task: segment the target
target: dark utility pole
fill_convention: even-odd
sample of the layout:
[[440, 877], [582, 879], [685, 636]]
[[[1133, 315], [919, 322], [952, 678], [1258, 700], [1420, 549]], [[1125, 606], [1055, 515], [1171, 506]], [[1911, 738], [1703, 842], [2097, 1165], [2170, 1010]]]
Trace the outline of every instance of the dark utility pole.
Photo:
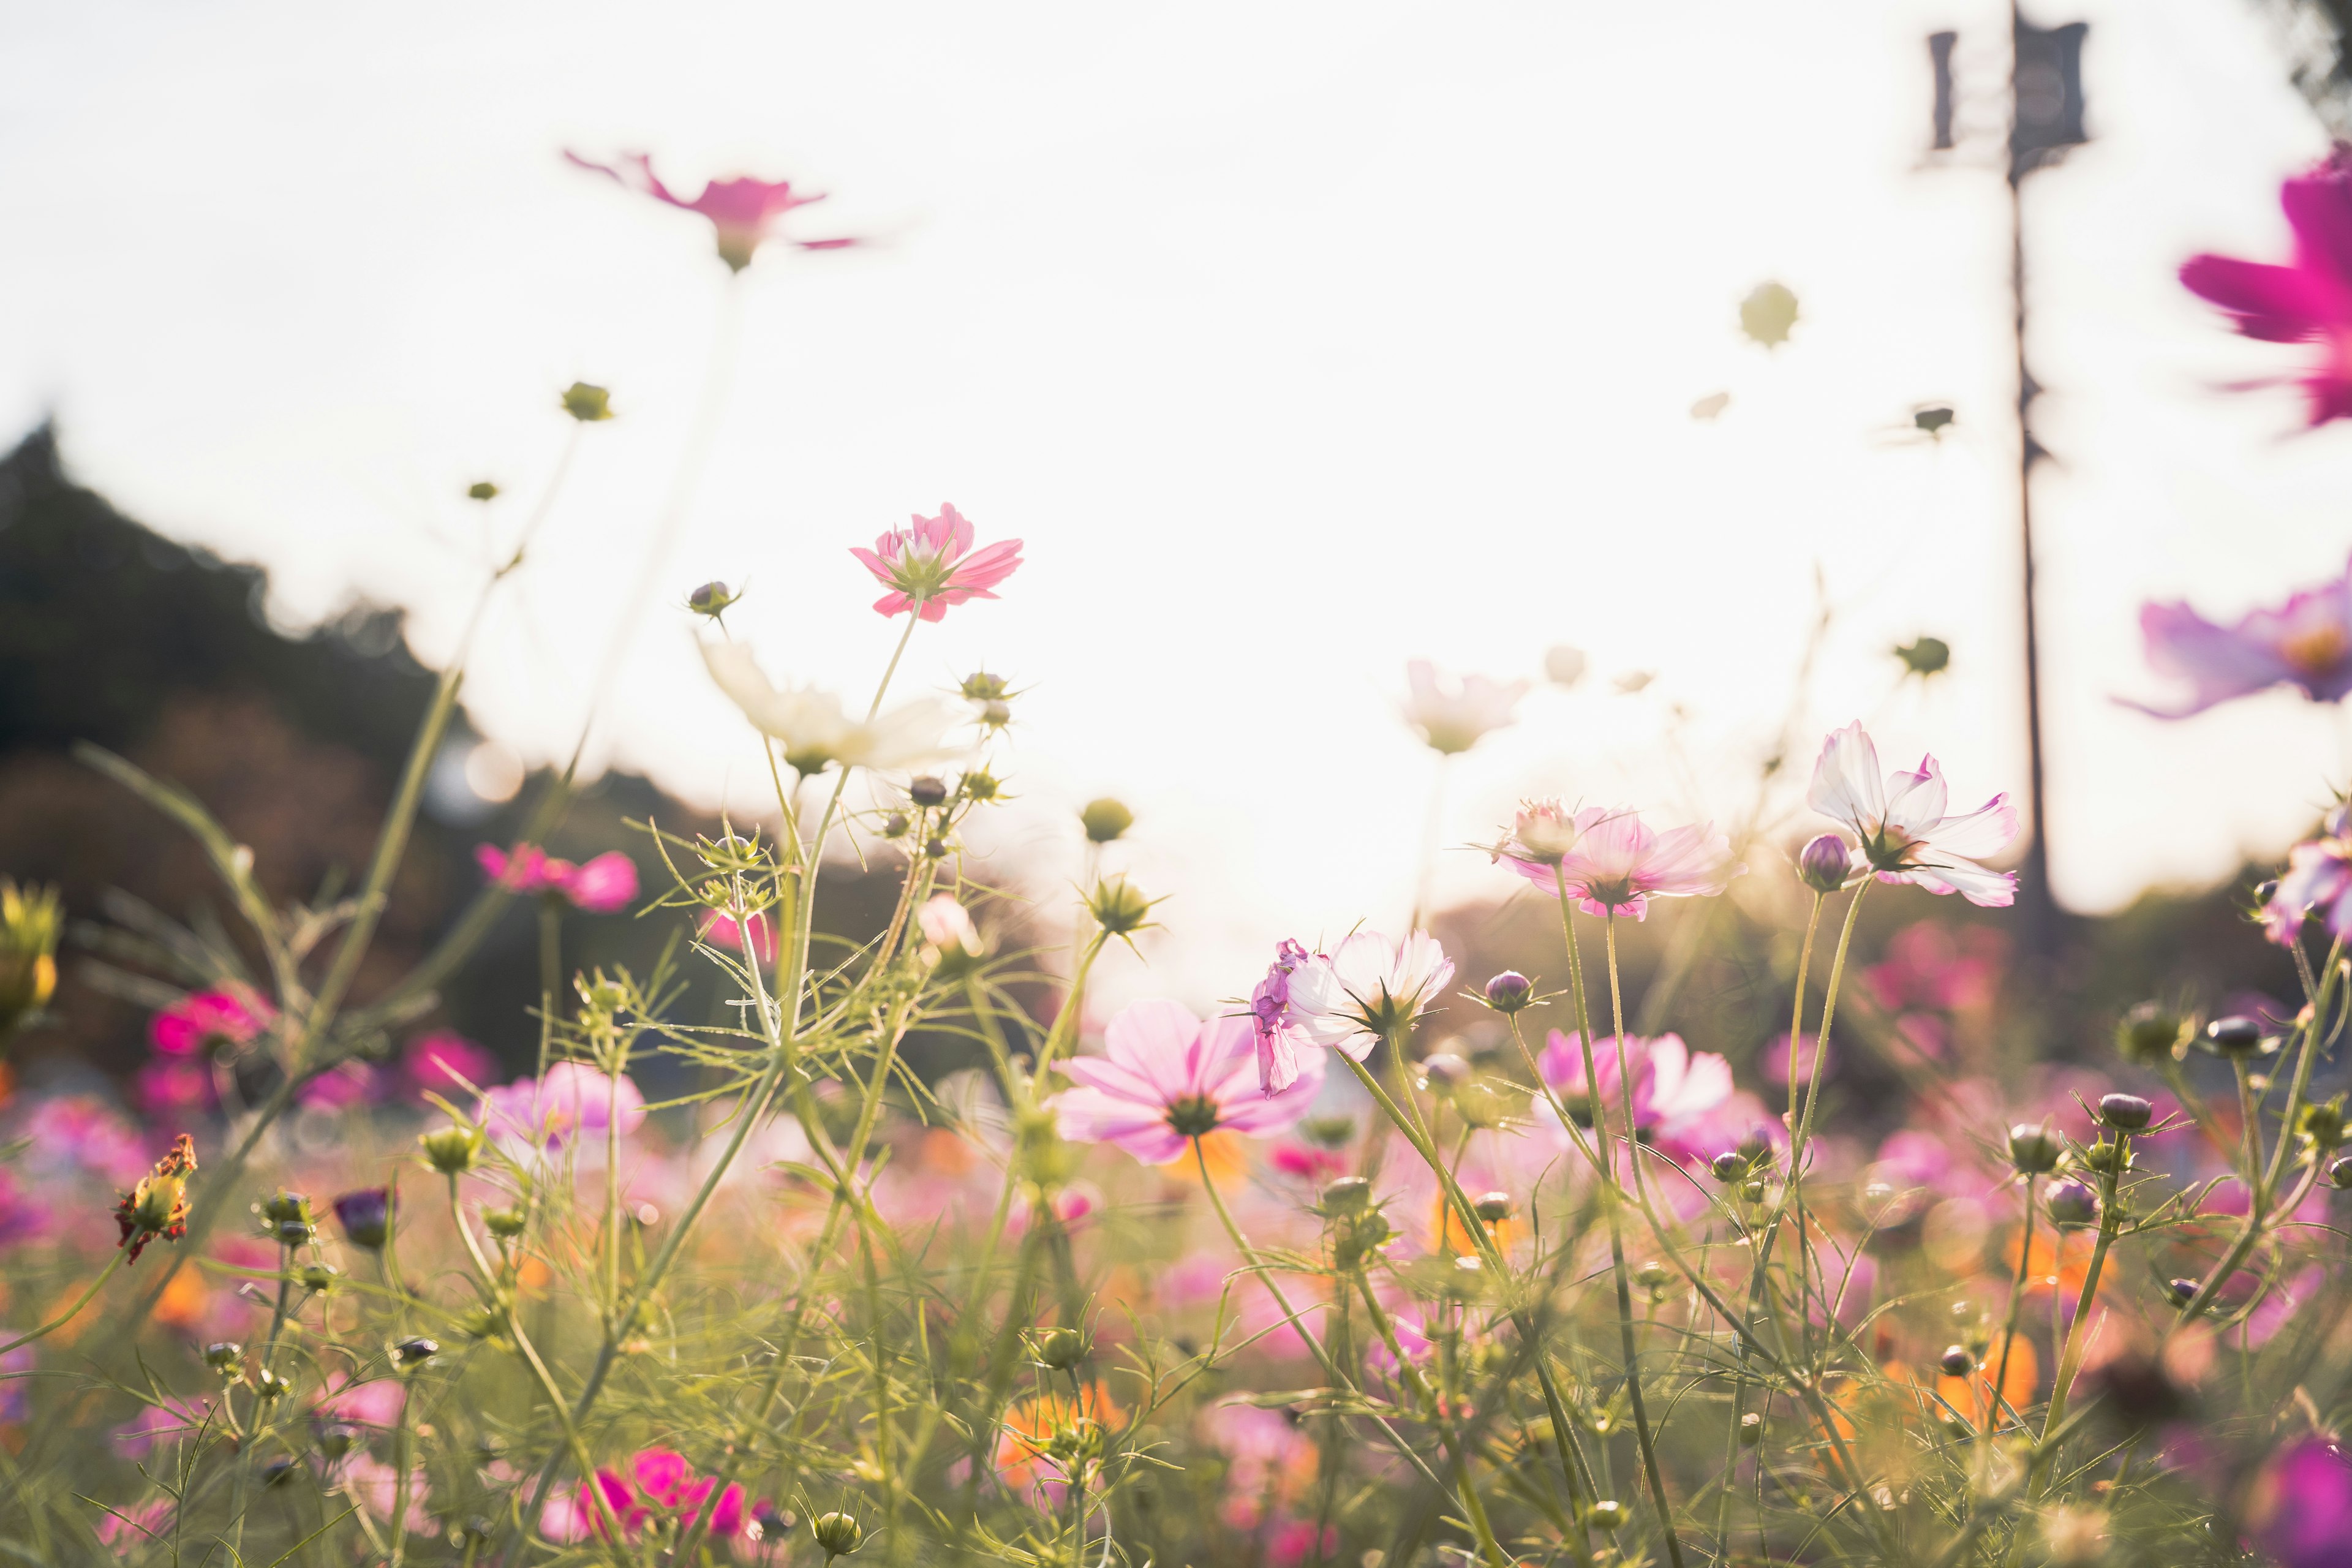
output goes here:
[[[2011, 198], [2012, 320], [2017, 373], [2016, 407], [2019, 439], [2019, 510], [2026, 712], [2029, 760], [2029, 834], [2020, 871], [2020, 908], [2028, 952], [2048, 954], [2060, 919], [2050, 883], [2032, 483], [2034, 466], [2048, 454], [2033, 433], [2032, 410], [2041, 389], [2028, 366], [2028, 303], [2022, 186], [2028, 174], [2058, 162], [2068, 149], [2087, 142], [2080, 68], [2087, 25], [2080, 22], [2046, 29], [2025, 20], [2011, 0], [2012, 61], [2006, 172]], [[1955, 91], [1952, 61], [1957, 35], [1943, 31], [1928, 38], [1936, 89], [1932, 144], [1938, 152], [1954, 149]]]

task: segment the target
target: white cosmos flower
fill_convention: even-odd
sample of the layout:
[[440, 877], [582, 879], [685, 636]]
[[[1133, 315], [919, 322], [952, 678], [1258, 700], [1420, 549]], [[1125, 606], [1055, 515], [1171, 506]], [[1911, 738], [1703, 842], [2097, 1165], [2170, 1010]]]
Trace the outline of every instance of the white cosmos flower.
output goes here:
[[813, 773], [829, 763], [884, 770], [908, 768], [954, 756], [962, 749], [946, 744], [946, 735], [967, 717], [957, 706], [938, 699], [919, 699], [864, 721], [849, 721], [837, 696], [810, 688], [776, 688], [761, 670], [747, 645], [734, 642], [702, 643], [698, 646], [714, 681], [759, 731], [782, 742], [784, 759], [802, 773]]
[[1456, 679], [1442, 677], [1430, 660], [1415, 659], [1406, 665], [1411, 695], [1402, 707], [1405, 717], [1433, 749], [1446, 756], [1467, 751], [1485, 734], [1514, 723], [1516, 704], [1525, 690], [1525, 681], [1499, 682], [1485, 676], [1470, 675]]
[[1398, 945], [1379, 933], [1365, 931], [1351, 935], [1329, 956], [1318, 955], [1295, 969], [1288, 977], [1288, 1021], [1314, 1043], [1360, 1060], [1391, 1030], [1410, 1022], [1433, 1003], [1454, 974], [1454, 966], [1433, 937], [1416, 931]]
[[1811, 809], [1847, 826], [1859, 841], [1856, 856], [1885, 882], [1910, 882], [1939, 895], [1957, 892], [1982, 907], [2006, 907], [2014, 901], [2015, 874], [1990, 870], [1977, 861], [2007, 847], [2018, 832], [2018, 813], [2000, 794], [1970, 814], [1947, 816], [1948, 788], [1933, 756], [1925, 756], [1918, 771], [1882, 773], [1874, 742], [1858, 721], [1827, 737], [1806, 798]]

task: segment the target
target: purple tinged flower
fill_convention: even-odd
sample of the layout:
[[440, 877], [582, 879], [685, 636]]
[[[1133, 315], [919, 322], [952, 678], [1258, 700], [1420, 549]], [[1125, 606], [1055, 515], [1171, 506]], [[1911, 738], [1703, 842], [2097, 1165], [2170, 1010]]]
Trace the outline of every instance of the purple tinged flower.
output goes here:
[[1285, 1130], [1303, 1117], [1321, 1085], [1324, 1063], [1319, 1054], [1306, 1058], [1293, 1079], [1281, 1092], [1265, 1093], [1258, 1080], [1254, 1020], [1244, 1016], [1223, 1016], [1204, 1022], [1173, 1001], [1150, 1000], [1134, 1004], [1113, 1017], [1106, 1028], [1104, 1056], [1073, 1058], [1059, 1068], [1078, 1086], [1053, 1100], [1060, 1136], [1076, 1142], [1111, 1142], [1146, 1163], [1166, 1163], [1183, 1157], [1192, 1139], [1221, 1130], [1260, 1135]]
[[1650, 897], [1715, 896], [1746, 868], [1731, 861], [1728, 837], [1705, 822], [1661, 832], [1652, 829], [1633, 811], [1595, 806], [1574, 811], [1556, 798], [1523, 801], [1510, 836], [1494, 853], [1538, 887], [1556, 891], [1563, 886], [1586, 913], [1645, 919]]
[[626, 1074], [614, 1079], [584, 1063], [561, 1062], [551, 1065], [540, 1079], [523, 1079], [488, 1091], [484, 1100], [482, 1121], [493, 1133], [553, 1151], [575, 1136], [602, 1136], [615, 1119], [622, 1137], [633, 1135], [646, 1118], [644, 1096]]
[[2186, 289], [2229, 312], [2242, 335], [2273, 342], [2314, 342], [2322, 347], [2318, 363], [2301, 378], [2309, 401], [2308, 421], [2313, 427], [2352, 414], [2352, 165], [2341, 149], [2326, 162], [2282, 186], [2281, 203], [2294, 236], [2294, 261], [2286, 266], [2265, 264], [2208, 254], [2194, 256], [2181, 267], [2179, 277]]
[[1250, 1008], [1261, 1087], [1269, 1096], [1288, 1089], [1300, 1076], [1307, 1049], [1315, 1044], [1291, 1017], [1290, 980], [1295, 972], [1315, 957], [1296, 940], [1286, 939], [1278, 944], [1276, 959], [1253, 994]]
[[2092, 1188], [2084, 1183], [2070, 1178], [2058, 1182], [2049, 1189], [2046, 1201], [2049, 1215], [2053, 1223], [2063, 1228], [2081, 1228], [2097, 1223], [2100, 1208], [2099, 1199]]
[[1288, 980], [1289, 1016], [1308, 1042], [1360, 1060], [1389, 1033], [1407, 1026], [1437, 999], [1453, 976], [1454, 967], [1434, 938], [1416, 931], [1398, 943], [1377, 932], [1357, 931], [1328, 956], [1316, 955], [1295, 968]]
[[2352, 936], [2352, 805], [2340, 805], [2330, 812], [2318, 837], [2295, 846], [2290, 852], [2288, 868], [2260, 912], [2269, 940], [2284, 946], [2295, 943], [2306, 916], [2316, 911], [2327, 931], [2336, 937]]
[[1959, 893], [1980, 907], [2006, 907], [2014, 901], [2015, 874], [1991, 871], [1978, 861], [2006, 847], [2018, 832], [2018, 816], [2001, 794], [1970, 813], [1947, 816], [1948, 788], [1933, 755], [1925, 756], [1917, 771], [1882, 773], [1874, 744], [1857, 721], [1827, 737], [1806, 797], [1811, 808], [1849, 828], [1859, 842], [1859, 856], [1884, 883], [1912, 883], [1937, 894]]
[[334, 1198], [331, 1204], [346, 1236], [353, 1245], [371, 1250], [381, 1250], [390, 1237], [393, 1201], [389, 1188], [371, 1188], [347, 1193]]
[[[714, 223], [719, 253], [733, 271], [747, 268], [760, 245], [775, 235], [778, 224], [791, 211], [824, 199], [824, 195], [796, 195], [789, 182], [766, 182], [746, 177], [707, 183], [701, 195], [690, 202], [673, 194], [653, 172], [648, 155], [635, 153], [619, 158], [617, 167], [594, 163], [567, 150], [564, 157], [574, 165], [605, 175], [625, 186], [677, 208], [697, 213]], [[840, 249], [857, 243], [849, 237], [812, 241], [792, 240], [792, 244], [807, 250]]]
[[1800, 879], [1809, 889], [1825, 894], [1836, 891], [1843, 886], [1852, 868], [1853, 854], [1845, 842], [1835, 834], [1822, 834], [1809, 841], [1797, 856], [1797, 868]]
[[1483, 992], [1487, 1005], [1496, 1011], [1507, 1015], [1517, 1013], [1530, 1005], [1534, 998], [1533, 983], [1526, 976], [1515, 971], [1506, 970], [1490, 978]]
[[2337, 1445], [2312, 1436], [2291, 1444], [2266, 1467], [2256, 1481], [2246, 1510], [2247, 1521], [2263, 1552], [2284, 1568], [2352, 1568], [2352, 1462]]
[[2185, 701], [2170, 708], [2158, 708], [2126, 699], [2123, 704], [2168, 721], [2189, 717], [2218, 704], [2283, 684], [2293, 684], [2314, 702], [2337, 702], [2352, 690], [2352, 565], [2344, 575], [2296, 592], [2277, 607], [2253, 610], [2228, 627], [2207, 620], [2183, 602], [2145, 605], [2139, 616], [2147, 664], [2159, 675], [2189, 682], [2191, 691]]

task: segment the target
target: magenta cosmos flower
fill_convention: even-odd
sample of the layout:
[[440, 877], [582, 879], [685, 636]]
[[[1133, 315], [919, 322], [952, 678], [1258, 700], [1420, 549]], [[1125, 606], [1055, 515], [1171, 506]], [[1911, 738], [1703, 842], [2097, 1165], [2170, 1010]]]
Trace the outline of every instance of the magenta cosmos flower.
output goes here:
[[940, 621], [947, 608], [972, 598], [996, 598], [992, 590], [1022, 564], [1022, 540], [1005, 540], [973, 552], [974, 528], [951, 504], [944, 503], [936, 519], [915, 515], [908, 527], [890, 531], [877, 538], [873, 551], [853, 546], [851, 552], [889, 591], [872, 606], [887, 617], [912, 611], [927, 621]]
[[2341, 149], [2326, 162], [2282, 186], [2281, 202], [2294, 237], [2294, 260], [2288, 265], [2272, 265], [2207, 254], [2193, 257], [2180, 268], [2180, 280], [2189, 289], [2231, 314], [2242, 335], [2272, 342], [2315, 342], [2321, 346], [2317, 363], [2301, 378], [2309, 402], [2309, 422], [2313, 426], [2352, 415], [2352, 163]]
[[2297, 592], [2276, 609], [2256, 609], [2228, 628], [2206, 620], [2184, 603], [2145, 605], [2140, 619], [2147, 662], [2159, 674], [2190, 682], [2191, 693], [2183, 704], [2164, 710], [2126, 700], [2126, 704], [2166, 720], [2184, 718], [2227, 700], [2291, 682], [2315, 702], [2336, 702], [2352, 691], [2352, 564], [2340, 578]]
[[[750, 264], [760, 244], [775, 236], [778, 224], [789, 211], [825, 199], [823, 195], [796, 195], [789, 182], [766, 182], [746, 177], [707, 183], [701, 195], [689, 202], [673, 194], [653, 172], [647, 154], [623, 154], [616, 167], [595, 163], [567, 150], [565, 157], [576, 166], [606, 175], [621, 184], [677, 208], [696, 212], [714, 223], [719, 253], [731, 269], [739, 272]], [[789, 241], [806, 250], [836, 250], [857, 243], [849, 237]]]
[[1077, 1086], [1054, 1100], [1060, 1136], [1077, 1142], [1110, 1142], [1147, 1163], [1166, 1163], [1184, 1156], [1192, 1139], [1221, 1130], [1262, 1136], [1288, 1128], [1305, 1114], [1322, 1081], [1323, 1060], [1311, 1057], [1280, 1093], [1263, 1093], [1258, 1080], [1254, 1027], [1248, 1016], [1222, 1016], [1204, 1022], [1173, 1001], [1150, 1000], [1134, 1004], [1117, 1015], [1105, 1028], [1105, 1056], [1072, 1058], [1060, 1068]]
[[2352, 938], [2352, 805], [2340, 805], [2329, 813], [2318, 837], [2297, 845], [2290, 851], [2288, 867], [2260, 914], [2270, 939], [2282, 945], [2294, 945], [2308, 915], [2316, 912], [2332, 938]]
[[205, 1056], [222, 1046], [236, 1047], [250, 1042], [266, 1031], [276, 1017], [275, 1008], [249, 989], [234, 984], [190, 994], [155, 1015], [150, 1025], [151, 1042], [157, 1052], [174, 1057]]
[[1661, 832], [1650, 828], [1634, 811], [1601, 807], [1573, 810], [1555, 798], [1523, 801], [1510, 837], [1494, 853], [1540, 888], [1556, 893], [1563, 885], [1586, 913], [1644, 919], [1650, 897], [1715, 896], [1746, 868], [1731, 861], [1728, 837], [1706, 822]]
[[2346, 1568], [2352, 1563], [2352, 1461], [2338, 1446], [2318, 1437], [2305, 1437], [2287, 1444], [2256, 1479], [2246, 1509], [2247, 1521], [2263, 1552], [2284, 1568]]
[[1925, 756], [1917, 772], [1895, 771], [1882, 775], [1874, 742], [1858, 721], [1827, 737], [1806, 797], [1811, 809], [1846, 826], [1859, 841], [1858, 856], [1884, 882], [1915, 884], [1938, 895], [1958, 892], [1980, 907], [2006, 907], [2014, 901], [2015, 874], [1990, 870], [1977, 861], [2007, 847], [2017, 835], [2019, 816], [2001, 794], [1971, 813], [1947, 816], [1948, 788], [1933, 756]]
[[540, 847], [523, 843], [508, 851], [485, 843], [477, 847], [476, 857], [486, 875], [501, 887], [517, 893], [554, 893], [586, 912], [609, 913], [625, 907], [637, 897], [638, 880], [635, 862], [619, 851], [606, 851], [580, 865], [547, 855]]

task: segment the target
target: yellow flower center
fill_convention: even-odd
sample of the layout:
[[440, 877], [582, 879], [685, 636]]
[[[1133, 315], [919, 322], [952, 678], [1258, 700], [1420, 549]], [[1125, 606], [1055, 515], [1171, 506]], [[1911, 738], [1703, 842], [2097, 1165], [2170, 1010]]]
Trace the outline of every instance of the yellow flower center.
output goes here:
[[2325, 676], [2337, 668], [2345, 659], [2348, 647], [2346, 631], [2337, 625], [2319, 625], [2292, 634], [2281, 640], [2280, 652], [2286, 664], [2297, 673], [2308, 677]]

